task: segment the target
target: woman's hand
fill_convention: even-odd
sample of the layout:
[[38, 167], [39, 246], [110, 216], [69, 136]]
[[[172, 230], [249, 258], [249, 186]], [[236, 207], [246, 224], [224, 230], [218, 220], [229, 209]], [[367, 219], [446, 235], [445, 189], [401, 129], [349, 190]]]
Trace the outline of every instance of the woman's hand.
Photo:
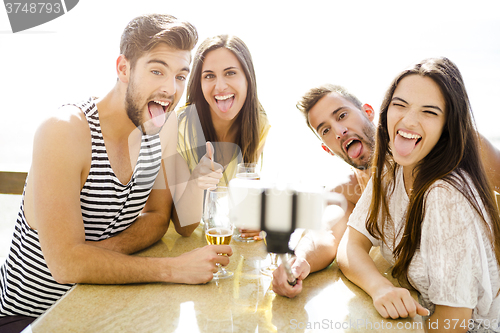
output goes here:
[[197, 186], [201, 189], [212, 189], [216, 187], [222, 177], [223, 168], [220, 164], [213, 162], [214, 152], [214, 148], [210, 142], [206, 142], [207, 153], [203, 156], [198, 164], [194, 169], [192, 173], [192, 177], [196, 180]]
[[404, 288], [400, 288], [392, 286], [385, 285], [380, 287], [372, 297], [374, 305], [377, 310], [382, 317], [395, 319], [400, 318], [405, 318], [409, 316], [413, 318], [417, 315], [427, 316], [431, 313], [421, 305], [413, 298], [408, 290]]

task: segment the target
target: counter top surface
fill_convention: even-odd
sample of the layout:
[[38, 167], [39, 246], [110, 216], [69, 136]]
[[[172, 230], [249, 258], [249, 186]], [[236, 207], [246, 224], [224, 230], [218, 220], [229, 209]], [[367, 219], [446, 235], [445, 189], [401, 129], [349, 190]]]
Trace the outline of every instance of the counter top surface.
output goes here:
[[[271, 278], [260, 273], [260, 268], [268, 265], [270, 261], [264, 242], [242, 243], [232, 240], [233, 255], [227, 269], [235, 273], [231, 278], [212, 281], [203, 285], [191, 285], [158, 283], [127, 285], [92, 285], [78, 284], [30, 326], [33, 332], [250, 332], [424, 332], [422, 318], [418, 316], [412, 319], [389, 320], [381, 317], [374, 308], [370, 297], [346, 278], [339, 269], [335, 262], [326, 269], [312, 274], [304, 281], [302, 293], [294, 299], [278, 296], [272, 291]], [[162, 240], [136, 255], [157, 257], [176, 256], [207, 244], [201, 224], [190, 237], [181, 237], [171, 227]], [[386, 272], [391, 268], [376, 250], [371, 253], [379, 270], [392, 280]]]

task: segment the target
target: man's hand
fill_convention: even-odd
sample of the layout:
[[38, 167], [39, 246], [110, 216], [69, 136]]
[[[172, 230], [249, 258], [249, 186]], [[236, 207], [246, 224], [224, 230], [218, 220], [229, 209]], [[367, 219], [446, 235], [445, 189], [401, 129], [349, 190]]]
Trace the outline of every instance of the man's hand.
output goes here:
[[172, 269], [170, 282], [192, 284], [207, 283], [213, 279], [213, 273], [218, 271], [217, 263], [225, 266], [229, 264], [229, 258], [232, 254], [232, 248], [228, 245], [208, 245], [183, 254], [175, 258], [175, 264], [170, 268]]
[[400, 288], [392, 286], [382, 286], [372, 297], [374, 305], [377, 310], [382, 317], [395, 319], [400, 318], [415, 317], [416, 315], [427, 316], [429, 315], [429, 311], [422, 306], [413, 298], [408, 290], [404, 288]]
[[273, 291], [279, 295], [288, 297], [293, 298], [299, 294], [302, 290], [302, 281], [309, 275], [310, 271], [310, 266], [308, 262], [303, 258], [297, 258], [295, 257], [290, 259], [289, 263], [290, 263], [292, 272], [297, 281], [296, 285], [292, 286], [288, 283], [287, 279], [287, 275], [282, 264], [273, 272]]
[[262, 239], [260, 235], [261, 230], [243, 229], [239, 229], [239, 231], [241, 235], [242, 238], [252, 238], [255, 240], [260, 240]]
[[206, 142], [206, 147], [207, 153], [203, 156], [198, 164], [194, 169], [192, 173], [192, 178], [196, 179], [197, 185], [200, 189], [212, 189], [216, 187], [222, 177], [223, 168], [220, 164], [213, 162], [214, 156], [214, 148], [210, 142]]

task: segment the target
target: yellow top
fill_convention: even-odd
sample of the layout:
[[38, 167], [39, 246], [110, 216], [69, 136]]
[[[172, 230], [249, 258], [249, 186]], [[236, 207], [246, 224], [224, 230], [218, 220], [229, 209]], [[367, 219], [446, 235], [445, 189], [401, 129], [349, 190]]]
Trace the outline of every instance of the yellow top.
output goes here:
[[[194, 138], [193, 142], [197, 142], [199, 146], [204, 148], [206, 142], [204, 138], [198, 138], [197, 135], [202, 132], [201, 124], [197, 116], [190, 120], [191, 124], [187, 124], [187, 117], [180, 117], [187, 107], [183, 107], [176, 111], [179, 122], [178, 127], [179, 128], [177, 150], [187, 163], [187, 164], [191, 173], [196, 166], [199, 159], [196, 148], [199, 147], [191, 147], [191, 142], [187, 138], [187, 131], [190, 125], [193, 128]], [[237, 164], [242, 162], [241, 148], [232, 143], [211, 143], [215, 145], [219, 145], [220, 150], [229, 151], [233, 152], [233, 156], [227, 165], [223, 165], [224, 169], [223, 176], [218, 185], [221, 186], [228, 186], [230, 180], [235, 177]], [[260, 113], [259, 145], [258, 143], [257, 151], [261, 150], [264, 144], [270, 128], [271, 127], [265, 113]]]

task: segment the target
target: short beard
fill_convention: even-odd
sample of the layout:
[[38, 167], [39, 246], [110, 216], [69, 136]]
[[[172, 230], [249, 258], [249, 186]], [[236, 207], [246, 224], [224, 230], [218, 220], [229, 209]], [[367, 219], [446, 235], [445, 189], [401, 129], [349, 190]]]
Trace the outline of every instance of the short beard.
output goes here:
[[127, 88], [125, 100], [125, 105], [127, 113], [127, 114], [129, 118], [135, 126], [139, 128], [142, 127], [141, 112], [140, 108], [135, 104], [135, 100], [133, 94], [135, 87], [132, 80], [131, 81]]
[[357, 169], [362, 170], [366, 170], [370, 168], [374, 152], [375, 146], [375, 129], [371, 124], [366, 124], [363, 128], [363, 134], [365, 138], [370, 141], [366, 141], [360, 138], [363, 145], [370, 148], [370, 154], [367, 161], [362, 164], [356, 164], [349, 156], [346, 151], [346, 158], [344, 159], [346, 163]]

